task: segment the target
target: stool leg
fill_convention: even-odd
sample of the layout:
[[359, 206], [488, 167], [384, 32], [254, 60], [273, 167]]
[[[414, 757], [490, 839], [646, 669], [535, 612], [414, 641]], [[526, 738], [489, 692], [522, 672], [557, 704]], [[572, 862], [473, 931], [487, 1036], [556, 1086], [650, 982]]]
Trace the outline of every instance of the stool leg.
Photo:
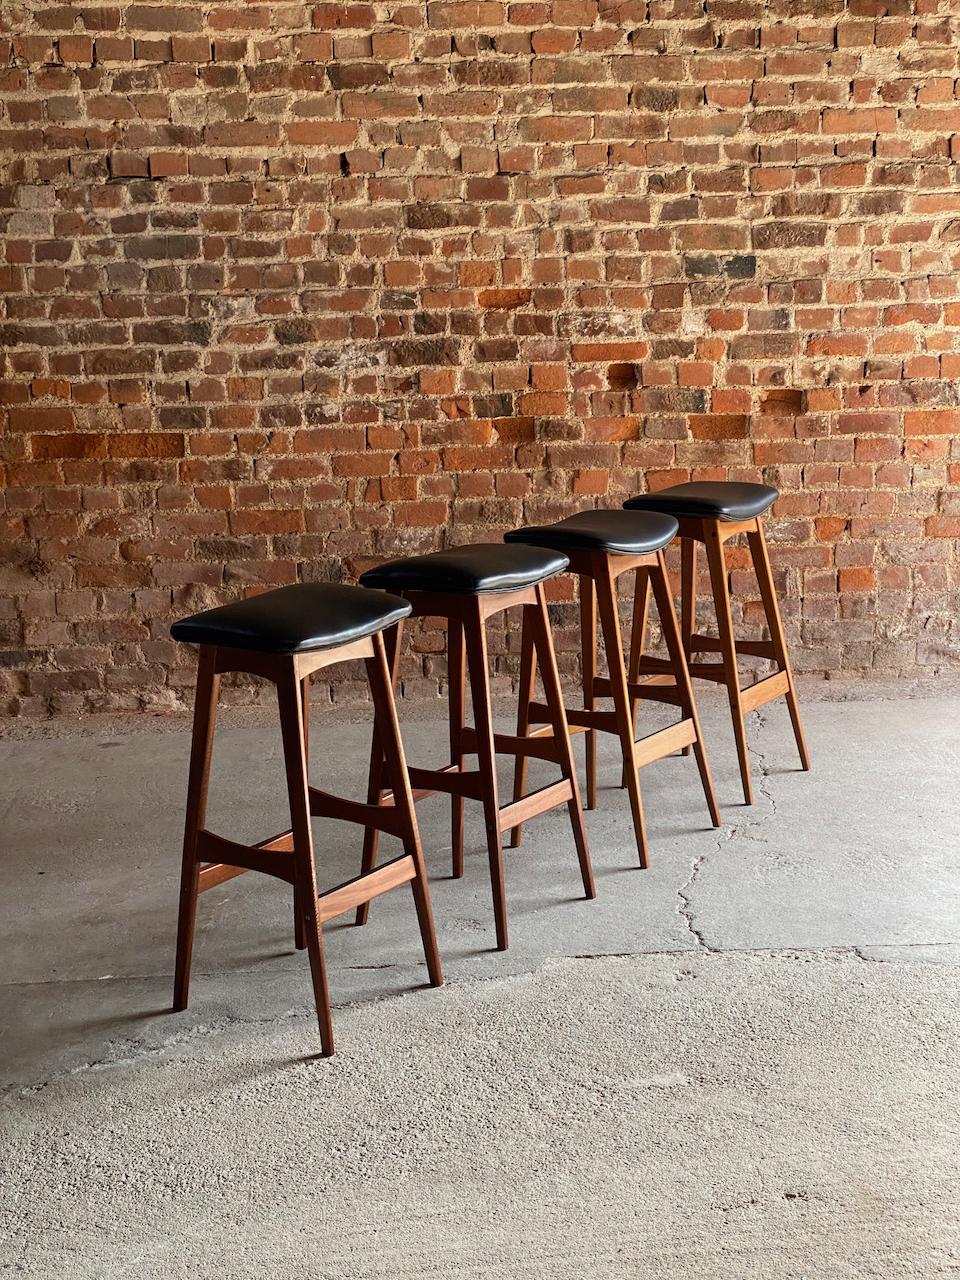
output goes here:
[[[465, 758], [462, 748], [462, 730], [465, 724], [465, 659], [463, 626], [459, 619], [450, 619], [448, 625], [448, 691], [450, 762], [463, 769]], [[464, 872], [464, 796], [451, 793], [451, 818], [452, 878], [461, 878]]]
[[317, 919], [317, 895], [308, 789], [301, 681], [297, 678], [294, 660], [290, 660], [276, 680], [293, 841], [293, 855], [303, 924], [309, 956], [323, 1055], [330, 1056], [334, 1049], [332, 1021], [321, 928]]
[[714, 828], [721, 827], [721, 820], [703, 740], [692, 684], [679, 628], [677, 622], [665, 558], [662, 551], [658, 553], [658, 568], [653, 573], [653, 588], [666, 646], [672, 665], [677, 686], [682, 698], [681, 707], [684, 718], [692, 720], [696, 737], [693, 746], [705, 796]]
[[488, 655], [485, 628], [478, 601], [473, 600], [473, 612], [464, 622], [465, 637], [476, 734], [477, 750], [483, 793], [483, 802], [498, 950], [505, 950], [508, 944], [502, 840], [499, 824], [499, 804], [492, 713], [488, 677]]
[[567, 805], [580, 865], [585, 897], [591, 900], [597, 896], [584, 821], [576, 769], [556, 659], [544, 586], [541, 582], [536, 588], [537, 605], [524, 607], [525, 616], [529, 612], [534, 644], [539, 658], [546, 703], [550, 712], [558, 763], [562, 777], [571, 781], [572, 795]]
[[[383, 790], [384, 761], [383, 750], [375, 718], [371, 744], [371, 751], [368, 778], [367, 804], [378, 804]], [[384, 641], [387, 660], [393, 688], [396, 683], [398, 673], [400, 640], [403, 626], [402, 621], [385, 633]], [[361, 864], [361, 874], [367, 874], [375, 868], [380, 834], [376, 828], [365, 827]], [[355, 922], [358, 926], [366, 925], [369, 913], [369, 900], [357, 906]]]
[[[633, 686], [639, 679], [641, 660], [644, 652], [649, 613], [650, 587], [650, 576], [648, 570], [642, 567], [636, 571], [633, 617], [632, 623], [628, 675], [628, 684]], [[636, 739], [636, 720], [640, 699], [630, 691], [630, 712], [634, 735]], [[624, 765], [620, 784], [623, 789], [627, 786], [627, 771]]]
[[[688, 664], [692, 659], [692, 637], [695, 631], [696, 622], [698, 571], [697, 567], [698, 553], [698, 545], [695, 540], [688, 538], [681, 538], [681, 633], [684, 652]], [[689, 755], [691, 749], [689, 745], [682, 748], [682, 754]]]
[[373, 636], [374, 656], [366, 661], [368, 678], [374, 703], [378, 737], [383, 746], [384, 756], [396, 808], [403, 821], [402, 840], [405, 852], [412, 857], [417, 873], [411, 882], [431, 986], [441, 986], [443, 979], [435, 932], [423, 854], [416, 817], [413, 797], [399, 728], [393, 691], [393, 674], [388, 662], [382, 634]]
[[749, 755], [742, 703], [731, 608], [723, 546], [716, 523], [704, 521], [706, 555], [709, 568], [716, 611], [724, 672], [735, 736], [745, 803], [751, 806], [753, 799]]
[[[377, 804], [381, 798], [384, 763], [382, 749], [376, 728], [373, 729], [368, 775], [367, 804]], [[361, 862], [361, 874], [367, 874], [375, 868], [379, 841], [379, 830], [368, 826], [364, 831], [364, 835]], [[366, 924], [369, 912], [369, 902], [363, 902], [357, 908], [355, 921], [356, 925], [361, 926]]]
[[[526, 607], [522, 612], [521, 653], [518, 695], [517, 737], [526, 737], [530, 726], [530, 705], [533, 699], [536, 670], [536, 654], [534, 644], [534, 631], [528, 620]], [[522, 798], [526, 788], [528, 757], [519, 754], [515, 759], [513, 794], [514, 803]], [[508, 847], [517, 848], [521, 843], [523, 823], [512, 828]]]
[[616, 582], [611, 573], [606, 557], [599, 557], [596, 579], [599, 615], [607, 657], [611, 691], [624, 766], [627, 771], [627, 787], [630, 798], [634, 828], [641, 868], [648, 867], [648, 849], [643, 806], [635, 748], [634, 728], [632, 723], [616, 594]]
[[[597, 609], [595, 588], [592, 579], [585, 575], [579, 575], [579, 588], [581, 629], [581, 659], [584, 709], [593, 711], [595, 704], [594, 682], [597, 674]], [[592, 811], [597, 807], [597, 750], [598, 734], [595, 729], [588, 729], [585, 734], [586, 742], [586, 808]]]
[[173, 1009], [178, 1012], [187, 1008], [199, 884], [200, 863], [197, 857], [198, 834], [205, 824], [208, 787], [219, 692], [220, 678], [215, 672], [216, 648], [202, 646], [199, 658], [188, 782], [176, 952]]
[[698, 561], [698, 545], [695, 540], [688, 538], [681, 538], [681, 623], [680, 627], [683, 647], [688, 663], [692, 657], [692, 637], [695, 631], [697, 606]]
[[810, 770], [810, 761], [801, 722], [796, 688], [789, 659], [780, 611], [776, 595], [766, 541], [762, 523], [758, 519], [756, 532], [747, 535], [771, 637], [776, 661], [779, 667], [787, 676], [788, 685], [786, 699], [803, 770]]
[[[308, 675], [301, 683], [301, 693], [304, 739], [304, 748], [305, 764], [309, 772], [309, 739], [310, 717], [310, 680]], [[294, 887], [294, 926], [295, 948], [300, 951], [306, 948], [306, 937], [303, 923], [299, 889], [295, 882]]]

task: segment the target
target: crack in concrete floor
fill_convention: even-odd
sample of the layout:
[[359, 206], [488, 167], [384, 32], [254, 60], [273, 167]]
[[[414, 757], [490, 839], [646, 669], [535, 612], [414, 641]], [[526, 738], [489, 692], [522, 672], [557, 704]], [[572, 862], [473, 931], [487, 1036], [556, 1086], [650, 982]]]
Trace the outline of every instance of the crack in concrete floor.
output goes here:
[[[157, 1058], [207, 1037], [215, 1037], [228, 1030], [241, 1027], [269, 1027], [284, 1023], [314, 1024], [315, 1010], [311, 1004], [303, 1004], [297, 1007], [259, 1017], [244, 1014], [222, 1017], [169, 1033], [154, 1044], [146, 1044], [134, 1037], [122, 1037], [105, 1043], [102, 1054], [25, 1084], [10, 1085], [0, 1088], [0, 1100], [11, 1097], [28, 1097], [60, 1081], [76, 1077], [87, 1071], [96, 1072], [133, 1065], [139, 1061]], [[685, 949], [584, 954], [550, 957], [533, 973], [447, 981], [444, 988], [456, 990], [514, 981], [525, 981], [558, 965], [587, 961], [674, 959], [687, 961], [694, 957], [738, 957], [772, 961], [793, 960], [854, 960], [873, 965], [895, 963], [902, 951], [919, 951], [938, 946], [953, 947], [952, 943], [938, 944], [925, 942], [894, 947], [898, 957], [865, 954], [864, 948], [714, 948], [704, 942], [696, 952]], [[340, 1010], [366, 1008], [407, 998], [412, 992], [404, 991], [399, 997], [391, 993], [341, 1005]], [[401, 965], [352, 966], [352, 967], [401, 970]]]
[[[762, 708], [751, 713], [747, 720], [750, 742], [750, 754], [755, 793], [768, 803], [765, 811], [755, 802], [744, 819], [721, 827], [716, 834], [716, 846], [714, 850], [700, 855], [692, 861], [690, 874], [687, 880], [678, 890], [680, 904], [678, 911], [699, 948], [710, 953], [723, 950], [707, 942], [704, 932], [696, 924], [692, 892], [701, 871], [711, 857], [719, 853], [735, 838], [758, 838], [751, 833], [764, 830], [768, 821], [776, 815], [776, 800], [772, 790], [766, 764], [766, 755], [760, 743], [760, 734], [768, 723]], [[751, 728], [757, 731], [753, 734], [749, 734]]]

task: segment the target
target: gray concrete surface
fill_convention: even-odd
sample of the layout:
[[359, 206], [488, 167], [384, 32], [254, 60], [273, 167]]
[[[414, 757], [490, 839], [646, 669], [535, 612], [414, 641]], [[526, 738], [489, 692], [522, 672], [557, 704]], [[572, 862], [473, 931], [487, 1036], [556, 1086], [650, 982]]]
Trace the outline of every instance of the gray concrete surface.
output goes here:
[[[798, 773], [785, 710], [776, 704], [750, 719], [760, 793], [753, 809], [740, 805], [732, 738], [722, 702], [705, 694], [702, 708], [726, 827], [709, 830], [693, 761], [673, 758], [644, 771], [653, 866], [639, 871], [612, 743], [604, 744], [600, 807], [587, 817], [600, 896], [582, 901], [572, 840], [560, 813], [539, 819], [507, 862], [511, 951], [496, 954], [480, 816], [468, 808], [467, 876], [450, 880], [447, 803], [438, 798], [419, 807], [448, 986], [427, 989], [410, 897], [400, 891], [374, 903], [366, 930], [335, 923], [327, 933], [338, 1055], [318, 1060], [306, 959], [293, 951], [287, 888], [251, 874], [203, 897], [190, 1011], [173, 1016], [169, 1003], [187, 736], [184, 725], [106, 722], [19, 732], [0, 745], [4, 853], [0, 865], [0, 1126], [0, 1274], [37, 1277], [475, 1277], [762, 1280], [960, 1276], [957, 1042], [960, 956], [960, 697], [804, 701], [814, 772]], [[236, 724], [219, 736], [209, 825], [241, 839], [265, 836], [285, 826], [278, 740], [272, 724]], [[368, 728], [327, 711], [315, 717], [314, 773], [324, 786], [360, 794]], [[331, 884], [355, 872], [359, 845], [355, 828], [316, 824], [320, 878]], [[422, 707], [402, 716], [411, 759], [440, 760], [444, 735]]]

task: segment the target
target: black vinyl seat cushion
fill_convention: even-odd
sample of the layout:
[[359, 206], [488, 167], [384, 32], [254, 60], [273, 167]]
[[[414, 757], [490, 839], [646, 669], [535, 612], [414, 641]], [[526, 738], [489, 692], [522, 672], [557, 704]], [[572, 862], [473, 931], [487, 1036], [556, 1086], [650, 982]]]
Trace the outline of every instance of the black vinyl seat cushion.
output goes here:
[[658, 511], [679, 517], [685, 516], [732, 521], [752, 519], [765, 513], [779, 495], [776, 489], [766, 485], [746, 482], [696, 481], [679, 484], [629, 499], [624, 505], [625, 509]]
[[172, 624], [171, 634], [175, 640], [201, 645], [214, 645], [281, 655], [288, 655], [333, 648], [381, 631], [408, 616], [412, 610], [408, 602], [380, 591], [371, 591], [359, 586], [319, 583], [291, 585], [188, 617]]
[[565, 555], [531, 546], [485, 543], [457, 547], [432, 553], [390, 561], [365, 572], [359, 580], [364, 586], [399, 591], [419, 591], [469, 595], [520, 590], [562, 573], [570, 563]]
[[566, 551], [571, 550], [597, 551], [625, 555], [642, 555], [654, 552], [667, 545], [678, 532], [678, 523], [674, 517], [657, 512], [638, 512], [623, 510], [597, 510], [580, 512], [552, 524], [515, 529], [505, 534], [505, 541], [511, 544], [523, 543]]

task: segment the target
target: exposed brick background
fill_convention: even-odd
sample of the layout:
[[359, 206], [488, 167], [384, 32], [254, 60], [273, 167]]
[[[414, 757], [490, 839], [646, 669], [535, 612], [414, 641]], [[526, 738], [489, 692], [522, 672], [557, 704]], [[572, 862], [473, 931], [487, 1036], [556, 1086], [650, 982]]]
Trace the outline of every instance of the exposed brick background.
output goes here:
[[[960, 281], [960, 7], [955, 0], [429, 0], [425, 3], [15, 4], [0, 13], [0, 319], [3, 492], [2, 711], [22, 714], [178, 704], [193, 682], [189, 659], [166, 637], [169, 618], [267, 584], [343, 576], [396, 552], [500, 536], [498, 531], [692, 476], [762, 478], [784, 491], [769, 528], [799, 669], [839, 674], [887, 674], [960, 665]], [[443, 671], [442, 634], [422, 630], [407, 666], [435, 690]], [[735, 558], [746, 625], [758, 624], [757, 588]], [[560, 641], [571, 664], [573, 606], [559, 605]]]

